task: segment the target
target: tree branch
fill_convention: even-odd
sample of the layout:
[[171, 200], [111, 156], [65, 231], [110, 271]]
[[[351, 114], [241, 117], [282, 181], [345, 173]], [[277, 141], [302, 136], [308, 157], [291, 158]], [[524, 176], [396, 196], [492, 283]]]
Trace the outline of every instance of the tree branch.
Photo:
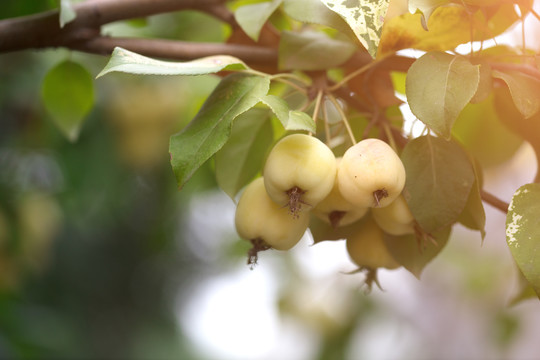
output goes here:
[[109, 55], [113, 50], [117, 46], [130, 50], [149, 57], [156, 57], [179, 60], [190, 60], [218, 54], [234, 56], [250, 64], [261, 65], [267, 64], [272, 65], [276, 64], [278, 56], [276, 49], [257, 46], [220, 43], [200, 43], [180, 41], [157, 39], [123, 38], [96, 37], [89, 40], [78, 42], [71, 45], [72, 49], [85, 52], [104, 55]]
[[215, 7], [221, 7], [207, 12], [222, 19], [226, 18], [231, 21], [223, 12], [222, 6], [223, 0], [93, 0], [77, 4], [73, 7], [76, 14], [76, 19], [67, 24], [64, 28], [60, 28], [59, 21], [59, 10], [54, 10], [34, 15], [0, 21], [0, 52], [7, 52], [34, 48], [57, 47], [63, 46], [70, 48], [72, 43], [93, 37], [99, 34], [99, 29], [102, 25], [117, 21], [188, 9], [205, 10]]

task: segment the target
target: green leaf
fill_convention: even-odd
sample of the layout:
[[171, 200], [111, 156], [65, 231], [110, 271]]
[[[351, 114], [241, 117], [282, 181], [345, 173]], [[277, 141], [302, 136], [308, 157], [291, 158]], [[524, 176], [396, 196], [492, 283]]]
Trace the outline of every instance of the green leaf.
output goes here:
[[431, 233], [451, 225], [457, 221], [466, 204], [475, 179], [474, 171], [467, 155], [457, 143], [431, 136], [423, 136], [410, 141], [403, 150], [401, 158], [404, 164], [407, 176], [404, 194], [410, 209], [416, 220], [424, 231]]
[[518, 304], [524, 301], [533, 298], [535, 299], [539, 297], [533, 288], [521, 272], [522, 271], [517, 271], [518, 275], [517, 283], [518, 291], [511, 298], [508, 303], [508, 306], [513, 306]]
[[60, 63], [50, 70], [46, 75], [43, 82], [41, 95], [46, 109], [54, 122], [66, 137], [71, 141], [77, 140], [84, 119], [92, 108], [94, 103], [94, 93], [93, 80], [91, 75], [84, 67], [77, 63], [69, 60]]
[[295, 32], [283, 31], [281, 36], [279, 48], [279, 68], [286, 70], [322, 70], [339, 66], [348, 60], [357, 49], [352, 43], [341, 40], [333, 39], [320, 32], [307, 31], [300, 33]]
[[215, 169], [217, 182], [221, 189], [226, 193], [234, 200], [237, 193], [254, 178], [254, 177], [263, 167], [267, 149], [270, 147], [273, 141], [273, 132], [268, 109], [253, 108], [238, 116], [234, 122], [229, 140], [215, 155]]
[[452, 134], [465, 148], [484, 167], [488, 167], [498, 165], [508, 160], [512, 157], [523, 142], [521, 138], [513, 133], [508, 131], [507, 127], [503, 125], [495, 108], [495, 103], [494, 96], [490, 95], [487, 99], [478, 104], [468, 104], [463, 110], [455, 122], [452, 130]]
[[511, 71], [493, 71], [493, 77], [503, 80], [507, 85], [515, 105], [521, 114], [526, 118], [528, 118], [532, 116], [540, 110], [540, 81], [530, 76], [518, 71]]
[[448, 139], [450, 138], [452, 126], [457, 117], [476, 92], [479, 82], [480, 74], [478, 65], [472, 65], [468, 60], [461, 56], [455, 56], [440, 52], [431, 52], [425, 54], [412, 64], [408, 72], [406, 82], [406, 94], [409, 105], [414, 115], [438, 134]]
[[327, 26], [336, 29], [345, 34], [351, 34], [353, 39], [356, 37], [346, 22], [338, 15], [334, 12], [330, 10], [319, 0], [284, 0], [283, 9], [286, 14], [292, 18], [298, 21], [311, 24], [317, 24]]
[[417, 239], [415, 235], [395, 236], [385, 234], [384, 240], [390, 252], [396, 261], [412, 273], [415, 277], [419, 278], [423, 270], [428, 263], [439, 254], [445, 246], [450, 236], [451, 231], [451, 227], [447, 227], [432, 234], [434, 242], [427, 240], [424, 244], [418, 242], [423, 240]]
[[235, 118], [251, 108], [258, 103], [260, 98], [268, 92], [270, 80], [266, 77], [261, 77], [239, 73], [235, 73], [224, 78], [208, 98], [195, 118], [181, 131], [171, 137], [169, 147], [172, 167], [176, 177], [179, 188], [183, 187], [196, 170], [225, 144], [230, 136], [232, 124]]
[[301, 111], [291, 110], [289, 113], [289, 120], [286, 129], [289, 130], [305, 130], [316, 134], [316, 126], [314, 120], [306, 113]]
[[62, 0], [60, 1], [60, 5], [59, 18], [60, 28], [62, 28], [68, 23], [72, 21], [76, 18], [76, 13], [73, 8], [70, 0]]
[[540, 220], [540, 184], [528, 184], [519, 188], [513, 196], [508, 211], [506, 221], [506, 240], [513, 257], [524, 276], [531, 285], [540, 299]]
[[316, 125], [313, 119], [307, 114], [301, 111], [289, 110], [288, 104], [282, 99], [273, 95], [267, 95], [259, 99], [271, 109], [286, 130], [295, 131], [293, 130], [308, 131], [314, 133], [316, 132]]
[[237, 22], [247, 35], [255, 41], [257, 41], [262, 27], [274, 12], [281, 4], [284, 0], [273, 0], [268, 2], [246, 5], [241, 7], [236, 10], [234, 14]]
[[328, 8], [341, 16], [349, 25], [362, 45], [366, 48], [372, 57], [376, 57], [382, 31], [383, 24], [389, 4], [389, 0], [321, 0]]
[[119, 47], [116, 47], [113, 52], [109, 61], [101, 72], [96, 76], [98, 78], [111, 72], [121, 72], [134, 74], [151, 75], [198, 75], [216, 73], [223, 70], [241, 70], [249, 68], [242, 61], [232, 56], [224, 55], [212, 56], [186, 62], [169, 62], [152, 59]]

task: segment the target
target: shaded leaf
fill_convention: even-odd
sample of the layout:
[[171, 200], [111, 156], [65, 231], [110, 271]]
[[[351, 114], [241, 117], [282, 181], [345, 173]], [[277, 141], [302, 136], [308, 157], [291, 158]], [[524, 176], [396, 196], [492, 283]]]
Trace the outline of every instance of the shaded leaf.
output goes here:
[[513, 196], [508, 211], [506, 221], [506, 240], [513, 257], [524, 276], [540, 298], [540, 216], [540, 184], [528, 184], [519, 188]]
[[232, 123], [237, 116], [248, 110], [258, 103], [260, 98], [268, 92], [270, 82], [268, 78], [239, 73], [235, 73], [224, 78], [208, 98], [199, 112], [191, 122], [181, 131], [171, 137], [169, 150], [171, 157], [171, 164], [180, 189], [200, 166], [220, 149], [227, 141], [230, 135]]
[[409, 105], [414, 115], [438, 134], [449, 139], [454, 121], [476, 92], [479, 81], [479, 65], [473, 65], [463, 57], [440, 52], [431, 52], [425, 54], [412, 64], [408, 72], [406, 82], [406, 94]]
[[240, 7], [234, 12], [235, 18], [238, 23], [247, 35], [255, 41], [257, 41], [262, 27], [274, 12], [281, 4], [284, 0], [273, 0], [271, 1], [247, 5]]
[[262, 169], [267, 150], [271, 145], [273, 141], [273, 132], [268, 109], [253, 108], [235, 118], [229, 141], [215, 154], [215, 169], [217, 182], [220, 188], [234, 200], [237, 193], [254, 178], [257, 173]]
[[310, 221], [309, 228], [312, 235], [315, 243], [323, 241], [331, 241], [347, 239], [347, 237], [360, 231], [364, 228], [366, 216], [353, 223], [345, 226], [332, 227], [331, 224], [319, 218], [313, 214], [310, 214]]
[[430, 136], [423, 136], [410, 141], [403, 150], [401, 158], [404, 164], [407, 176], [404, 193], [405, 198], [414, 217], [424, 231], [430, 234], [455, 223], [464, 209], [475, 178], [473, 170], [467, 155], [457, 143]]
[[384, 20], [389, 6], [389, 0], [321, 0], [327, 7], [341, 16], [346, 21], [353, 31], [360, 42], [368, 51], [372, 57], [376, 57]]
[[84, 118], [92, 108], [94, 103], [94, 93], [93, 80], [91, 75], [84, 67], [77, 63], [68, 60], [60, 63], [50, 70], [45, 77], [42, 86], [42, 98], [46, 109], [52, 118], [54, 122], [66, 137], [71, 141], [75, 141], [78, 137]]
[[418, 279], [426, 265], [439, 254], [445, 246], [450, 236], [451, 230], [451, 226], [431, 234], [435, 243], [426, 240], [425, 244], [418, 242], [423, 240], [417, 239], [415, 235], [395, 236], [385, 234], [384, 239], [387, 247], [395, 260], [409, 271]]
[[480, 192], [481, 185], [476, 170], [475, 172], [475, 180], [473, 184], [468, 198], [465, 207], [458, 220], [461, 224], [468, 228], [472, 230], [477, 230], [481, 232], [482, 241], [485, 239], [486, 231], [485, 232], [486, 217], [484, 208]]
[[116, 47], [113, 52], [109, 61], [101, 72], [96, 76], [98, 78], [111, 72], [121, 72], [134, 74], [151, 75], [198, 75], [216, 73], [223, 70], [241, 70], [249, 68], [241, 60], [231, 56], [225, 55], [220, 55], [207, 57], [185, 62], [176, 62], [162, 61], [143, 56], [120, 47]]
[[279, 47], [279, 68], [287, 70], [289, 69], [300, 70], [321, 70], [336, 67], [347, 61], [355, 51], [356, 47], [351, 43], [343, 40], [333, 39], [320, 32], [307, 31], [301, 33], [285, 31], [282, 34]]
[[493, 71], [493, 77], [503, 80], [507, 85], [515, 105], [521, 114], [527, 119], [537, 113], [540, 109], [540, 81], [519, 71]]

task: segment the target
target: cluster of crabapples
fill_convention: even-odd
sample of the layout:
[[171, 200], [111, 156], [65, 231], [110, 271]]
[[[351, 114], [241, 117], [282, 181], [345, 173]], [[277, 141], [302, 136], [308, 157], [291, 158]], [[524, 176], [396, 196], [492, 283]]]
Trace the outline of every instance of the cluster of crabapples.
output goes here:
[[331, 149], [316, 137], [303, 134], [293, 134], [282, 138], [270, 151], [263, 170], [263, 175], [249, 184], [240, 197], [236, 210], [235, 223], [238, 234], [254, 245], [248, 253], [248, 265], [256, 264], [258, 252], [266, 249], [288, 250], [297, 244], [309, 226], [312, 215], [326, 222], [334, 229], [361, 222], [361, 226], [355, 227], [357, 231], [347, 236], [346, 247], [352, 261], [362, 269], [376, 269], [382, 267], [391, 269], [399, 267], [387, 249], [383, 239], [384, 233], [399, 235], [415, 233], [414, 219], [402, 194], [406, 177], [404, 166], [399, 157], [389, 145], [382, 140], [371, 138], [363, 140], [349, 148], [342, 157], [336, 158]]

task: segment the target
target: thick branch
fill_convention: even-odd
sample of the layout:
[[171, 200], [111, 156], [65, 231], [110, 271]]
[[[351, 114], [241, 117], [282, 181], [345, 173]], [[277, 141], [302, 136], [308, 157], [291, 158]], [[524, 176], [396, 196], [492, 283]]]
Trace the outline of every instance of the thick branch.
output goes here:
[[56, 10], [34, 15], [0, 21], [0, 52], [6, 52], [26, 49], [64, 46], [68, 47], [72, 43], [87, 37], [92, 37], [99, 33], [100, 26], [116, 21], [148, 16], [163, 13], [188, 9], [197, 9], [202, 10], [215, 6], [221, 6], [223, 0], [92, 0], [73, 5], [77, 16], [75, 20], [67, 24], [64, 28], [60, 28], [59, 21], [59, 12]]
[[146, 56], [180, 60], [190, 60], [218, 54], [234, 56], [250, 64], [261, 65], [266, 64], [273, 65], [277, 63], [277, 50], [275, 49], [257, 46], [219, 43], [199, 43], [158, 39], [122, 38], [98, 37], [85, 41], [76, 43], [71, 46], [72, 49], [96, 54], [108, 55], [113, 51], [114, 47], [119, 46]]

